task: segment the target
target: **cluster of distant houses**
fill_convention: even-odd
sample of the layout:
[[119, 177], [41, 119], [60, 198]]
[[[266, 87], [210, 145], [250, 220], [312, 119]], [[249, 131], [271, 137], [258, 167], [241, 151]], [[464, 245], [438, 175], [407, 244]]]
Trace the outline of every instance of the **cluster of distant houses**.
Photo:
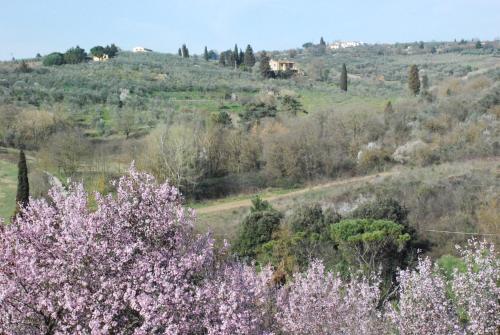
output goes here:
[[[110, 58], [108, 54], [104, 53], [103, 54], [98, 56], [94, 55], [92, 58], [92, 60], [97, 62], [100, 61], [105, 61], [109, 59]], [[131, 50], [135, 53], [147, 53], [152, 52], [152, 50], [144, 47], [138, 46], [139, 47], [135, 47]]]
[[356, 41], [336, 41], [328, 45], [328, 48], [333, 50], [347, 48], [360, 46], [364, 44], [364, 43]]
[[[277, 60], [271, 59], [269, 63], [271, 70], [275, 72], [298, 72], [299, 70], [295, 62], [288, 60]], [[333, 50], [360, 46], [364, 44], [362, 42], [352, 41], [336, 41], [328, 45], [328, 48]], [[132, 52], [137, 53], [147, 53], [152, 52], [152, 50], [141, 46], [137, 46], [132, 49]], [[94, 57], [94, 61], [101, 61], [107, 59], [107, 55], [103, 55], [103, 57]]]
[[105, 61], [109, 59], [109, 58], [108, 54], [103, 54], [100, 56], [92, 56], [92, 60], [95, 61]]
[[[296, 72], [299, 70], [298, 69], [295, 62], [287, 60], [275, 60], [271, 59], [269, 63], [270, 65], [271, 70], [276, 72], [281, 71], [285, 72], [287, 71], [292, 72]], [[147, 53], [152, 52], [152, 50], [141, 46], [140, 46], [132, 48], [132, 52], [137, 53]], [[103, 60], [101, 59], [96, 59], [99, 60]]]

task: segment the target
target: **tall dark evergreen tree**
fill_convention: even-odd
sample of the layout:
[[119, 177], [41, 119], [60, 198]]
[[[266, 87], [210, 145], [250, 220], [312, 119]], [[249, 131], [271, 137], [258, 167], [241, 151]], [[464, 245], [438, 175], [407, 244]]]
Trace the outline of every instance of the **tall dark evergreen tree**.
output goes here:
[[219, 65], [224, 66], [226, 66], [226, 52], [221, 52], [219, 56]]
[[189, 51], [186, 45], [187, 44], [183, 44], [181, 49], [182, 57], [185, 58], [189, 58]]
[[320, 44], [319, 42], [320, 46], [326, 46], [326, 44], [322, 36], [320, 39]]
[[239, 53], [237, 44], [236, 43], [234, 48], [233, 55], [233, 66], [236, 68], [239, 64], [240, 63], [239, 60]]
[[256, 61], [255, 58], [252, 47], [249, 45], [248, 44], [244, 55], [244, 61], [245, 66], [250, 67], [250, 68], [254, 66]]
[[21, 150], [20, 153], [18, 165], [18, 179], [16, 199], [17, 206], [16, 209], [16, 213], [19, 211], [20, 207], [24, 207], [28, 204], [29, 200], [29, 188], [28, 171], [25, 154], [23, 150]]
[[238, 59], [238, 65], [240, 65], [244, 63], [244, 53], [240, 48]]
[[411, 92], [415, 95], [417, 95], [420, 91], [420, 87], [419, 70], [417, 66], [418, 65], [412, 65], [409, 70], [408, 85]]
[[181, 57], [182, 57], [182, 51], [180, 47], [178, 50], [178, 56]]
[[394, 111], [391, 101], [388, 101], [384, 109], [384, 113], [390, 115], [394, 113]]
[[261, 74], [263, 78], [269, 78], [273, 75], [272, 74], [271, 68], [269, 63], [270, 62], [270, 58], [264, 50], [260, 58], [260, 67], [259, 65], [260, 74]]
[[205, 61], [209, 61], [209, 55], [208, 51], [207, 46], [205, 46], [204, 51], [204, 57]]
[[384, 122], [387, 128], [389, 126], [390, 122], [390, 121], [394, 116], [394, 110], [391, 101], [388, 101], [384, 109]]
[[108, 57], [112, 58], [116, 56], [119, 51], [119, 48], [113, 43], [109, 46], [108, 44], [104, 49], [104, 53], [108, 55]]
[[340, 86], [341, 90], [346, 91], [347, 91], [348, 81], [346, 65], [344, 64], [343, 63], [342, 67], [340, 79]]

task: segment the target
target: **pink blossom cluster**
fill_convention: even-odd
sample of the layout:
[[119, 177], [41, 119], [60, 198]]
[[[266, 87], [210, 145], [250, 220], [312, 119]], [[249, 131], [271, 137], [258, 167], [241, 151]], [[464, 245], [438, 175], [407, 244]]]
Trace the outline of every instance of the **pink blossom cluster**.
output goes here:
[[203, 322], [208, 334], [219, 335], [245, 334], [250, 335], [260, 335], [269, 333], [273, 320], [272, 308], [273, 304], [274, 289], [271, 284], [272, 270], [268, 267], [257, 273], [253, 267], [237, 263], [232, 263], [224, 266], [199, 292], [204, 297], [200, 300], [207, 302]]
[[461, 330], [456, 312], [446, 295], [446, 284], [443, 278], [437, 274], [438, 270], [434, 268], [430, 259], [420, 259], [415, 270], [403, 270], [399, 272], [399, 300], [393, 304], [388, 304], [388, 308], [387, 316], [392, 325], [393, 330], [402, 335], [409, 334], [434, 334], [438, 335], [461, 334]]
[[399, 334], [473, 334], [478, 335], [497, 334], [500, 328], [500, 259], [494, 249], [494, 245], [472, 239], [468, 243], [468, 248], [457, 247], [461, 254], [466, 270], [462, 271], [455, 269], [452, 279], [447, 284], [436, 264], [434, 267], [429, 259], [420, 259], [417, 266], [414, 270], [403, 270], [399, 272], [399, 298], [397, 302], [389, 306], [387, 314], [388, 318], [392, 323], [393, 329]]
[[451, 280], [447, 281], [429, 259], [420, 259], [415, 268], [399, 271], [397, 289], [390, 302], [380, 290], [381, 276], [365, 277], [355, 274], [348, 280], [326, 270], [321, 261], [314, 261], [306, 272], [295, 275], [292, 281], [281, 287], [273, 285], [271, 267], [260, 269], [229, 260], [218, 252], [210, 235], [195, 233], [193, 212], [182, 207], [180, 196], [177, 189], [166, 184], [157, 185], [152, 177], [133, 169], [116, 183], [116, 195], [95, 195], [96, 207], [87, 204], [88, 196], [81, 185], [73, 185], [67, 193], [55, 188], [50, 192], [51, 200], [32, 200], [11, 225], [0, 224], [0, 334], [222, 334], [251, 335], [290, 334], [295, 335], [334, 334], [494, 334], [500, 327], [500, 261], [492, 245], [471, 240], [468, 247], [460, 250], [466, 271], [455, 271]]
[[498, 334], [500, 330], [500, 261], [495, 252], [493, 244], [489, 245], [485, 242], [480, 242], [476, 240], [470, 240], [467, 248], [458, 247], [466, 266], [466, 272], [455, 271], [454, 277], [452, 283], [452, 289], [456, 297], [457, 308], [466, 312], [467, 323], [466, 326], [467, 333], [480, 335], [487, 334]]
[[380, 320], [381, 314], [376, 308], [380, 298], [379, 283], [377, 279], [373, 282], [361, 277], [355, 278], [349, 282], [345, 282], [339, 277], [330, 272], [325, 272], [324, 264], [317, 261], [312, 263], [309, 269], [303, 274], [296, 274], [292, 283], [279, 292], [277, 302], [278, 308], [277, 321], [284, 333], [297, 335], [308, 334], [312, 335], [333, 334], [377, 334], [380, 329], [381, 324]]

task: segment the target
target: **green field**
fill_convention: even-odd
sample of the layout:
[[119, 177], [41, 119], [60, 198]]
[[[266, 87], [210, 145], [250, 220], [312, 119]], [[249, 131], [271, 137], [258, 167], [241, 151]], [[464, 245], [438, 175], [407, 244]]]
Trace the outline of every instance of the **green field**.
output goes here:
[[15, 200], [17, 181], [17, 167], [12, 161], [5, 159], [0, 153], [0, 204], [2, 204], [0, 207], [0, 217], [7, 221], [11, 217], [14, 212], [15, 206]]

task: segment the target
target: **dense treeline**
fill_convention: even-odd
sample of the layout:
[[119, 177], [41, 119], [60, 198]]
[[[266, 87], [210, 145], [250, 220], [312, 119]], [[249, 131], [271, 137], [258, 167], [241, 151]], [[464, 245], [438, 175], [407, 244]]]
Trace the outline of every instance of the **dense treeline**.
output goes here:
[[[44, 57], [42, 62], [44, 66], [51, 66], [67, 64], [78, 64], [87, 61], [88, 56], [85, 50], [77, 46], [67, 50], [65, 53], [55, 52], [49, 54]], [[99, 58], [102, 58], [105, 54], [107, 58], [112, 58], [116, 56], [119, 50], [115, 44], [104, 46], [97, 46], [93, 47], [90, 51], [92, 56]]]
[[369, 276], [378, 273], [384, 281], [385, 290], [390, 291], [398, 268], [408, 267], [416, 261], [418, 253], [428, 251], [430, 247], [429, 241], [419, 237], [415, 229], [409, 225], [408, 210], [392, 198], [381, 198], [365, 203], [343, 217], [331, 207], [323, 209], [319, 203], [299, 206], [286, 216], [274, 208], [267, 202], [258, 197], [253, 200], [253, 204], [249, 214], [245, 217], [233, 246], [234, 252], [249, 262], [257, 262], [262, 265], [272, 264], [276, 270], [276, 276], [281, 276], [280, 280], [285, 281], [298, 271], [305, 271], [310, 265], [311, 260], [320, 259], [326, 267], [347, 277], [354, 271], [359, 271]]
[[256, 64], [256, 57], [251, 46], [247, 45], [244, 53], [242, 49], [239, 49], [236, 43], [233, 50], [229, 49], [229, 50], [221, 52], [218, 58], [220, 66], [224, 67], [228, 66], [236, 69], [238, 68], [247, 71], [252, 71], [253, 66]]
[[[488, 80], [482, 78], [470, 85], [482, 86], [481, 93], [474, 89], [475, 100], [467, 102], [452, 96], [443, 98], [438, 102], [424, 102], [422, 112], [415, 115], [414, 105], [400, 104], [386, 109], [385, 114], [361, 117], [347, 113], [322, 112], [306, 117], [299, 117], [295, 115], [304, 115], [302, 108], [297, 102], [300, 98], [293, 95], [262, 95], [243, 104], [243, 111], [239, 114], [238, 121], [223, 111], [214, 113], [208, 125], [196, 119], [183, 124], [176, 123], [158, 128], [145, 139], [145, 158], [137, 161], [161, 178], [171, 180], [188, 194], [196, 194], [197, 198], [220, 196], [225, 192], [237, 192], [252, 183], [252, 179], [258, 178], [256, 187], [267, 185], [286, 186], [326, 177], [330, 178], [360, 172], [379, 171], [398, 162], [424, 166], [464, 158], [489, 156], [498, 154], [494, 125], [475, 121], [490, 119], [500, 93], [498, 85], [490, 87]], [[178, 151], [178, 162], [167, 163], [175, 166], [174, 172], [162, 164], [173, 152], [165, 152], [165, 148]], [[239, 175], [238, 185], [230, 185], [232, 175]], [[468, 138], [456, 137], [457, 132], [464, 132], [473, 136]], [[408, 140], [416, 132], [421, 140], [414, 142]], [[185, 139], [180, 146], [184, 134], [193, 134]], [[156, 148], [154, 143], [162, 143], [163, 148]], [[158, 156], [159, 162], [149, 159]], [[217, 180], [221, 183], [220, 188], [215, 184]], [[183, 183], [177, 176], [183, 176]], [[455, 109], [460, 102], [460, 110]]]

